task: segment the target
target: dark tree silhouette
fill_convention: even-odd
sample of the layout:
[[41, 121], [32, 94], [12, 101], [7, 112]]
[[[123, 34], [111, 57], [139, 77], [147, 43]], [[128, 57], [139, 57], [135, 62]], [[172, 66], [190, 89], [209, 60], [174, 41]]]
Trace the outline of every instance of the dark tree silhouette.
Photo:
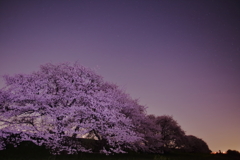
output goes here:
[[186, 135], [188, 136], [185, 136], [184, 148], [183, 148], [186, 152], [195, 153], [211, 153], [211, 151], [208, 146], [206, 142], [205, 143], [202, 139], [195, 137], [197, 136], [190, 135]]
[[227, 153], [229, 155], [240, 155], [240, 152], [236, 150], [229, 150], [231, 149], [227, 150], [226, 154]]

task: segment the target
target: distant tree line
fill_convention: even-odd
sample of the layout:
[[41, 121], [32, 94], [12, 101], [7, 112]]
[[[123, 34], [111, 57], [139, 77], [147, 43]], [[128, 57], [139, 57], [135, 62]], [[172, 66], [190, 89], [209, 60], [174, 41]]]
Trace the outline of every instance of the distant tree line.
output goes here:
[[146, 107], [139, 104], [137, 100], [132, 99], [129, 95], [122, 91], [117, 85], [103, 81], [102, 77], [98, 75], [93, 71], [84, 67], [77, 63], [73, 65], [64, 63], [58, 65], [48, 64], [41, 66], [39, 71], [29, 74], [19, 74], [12, 76], [4, 76], [6, 86], [0, 90], [0, 150], [4, 150], [10, 145], [17, 146], [22, 142], [29, 141], [39, 146], [44, 146], [53, 154], [58, 154], [65, 153], [70, 154], [82, 152], [97, 152], [106, 154], [119, 153], [125, 153], [129, 151], [155, 153], [163, 153], [177, 151], [197, 153], [210, 153], [208, 146], [203, 140], [191, 135], [186, 135], [179, 124], [171, 116], [165, 115], [161, 116], [149, 115], [146, 112]]

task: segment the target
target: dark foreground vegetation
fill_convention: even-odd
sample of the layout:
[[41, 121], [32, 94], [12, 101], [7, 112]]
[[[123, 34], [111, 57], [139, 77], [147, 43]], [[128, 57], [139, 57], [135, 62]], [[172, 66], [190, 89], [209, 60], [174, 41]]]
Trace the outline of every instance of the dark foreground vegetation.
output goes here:
[[191, 154], [187, 153], [163, 154], [164, 155], [158, 154], [149, 154], [143, 153], [145, 154], [135, 153], [124, 154], [108, 155], [109, 156], [102, 154], [89, 154], [85, 153], [76, 155], [36, 155], [31, 153], [23, 154], [22, 153], [16, 154], [4, 152], [3, 154], [2, 150], [0, 154], [0, 159], [3, 160], [239, 160], [240, 156], [236, 155], [216, 154], [197, 154], [195, 153]]
[[202, 154], [194, 153], [178, 153], [158, 154], [136, 153], [121, 154], [107, 155], [96, 153], [95, 154], [91, 153], [81, 153], [74, 155], [54, 155], [50, 154], [48, 150], [43, 147], [38, 146], [29, 144], [27, 145], [23, 143], [23, 144], [17, 147], [9, 146], [5, 150], [1, 150], [0, 153], [0, 160], [240, 160], [240, 154], [208, 154], [200, 153]]

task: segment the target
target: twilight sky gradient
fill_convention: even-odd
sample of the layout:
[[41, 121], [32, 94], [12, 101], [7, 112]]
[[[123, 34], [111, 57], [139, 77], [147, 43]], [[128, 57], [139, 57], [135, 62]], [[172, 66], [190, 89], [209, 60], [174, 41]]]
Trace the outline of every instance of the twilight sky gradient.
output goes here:
[[[105, 80], [116, 83], [134, 98], [139, 98], [140, 104], [148, 106], [148, 113], [158, 115], [171, 115], [182, 127], [188, 135], [194, 135], [205, 140], [212, 151], [232, 149], [240, 151], [240, 8], [240, 0], [234, 0], [111, 0], [0, 0], [0, 76], [5, 74], [28, 73], [38, 70], [40, 65], [49, 62], [55, 63], [64, 62], [74, 62], [79, 61], [82, 65], [96, 70], [97, 74], [102, 75]], [[0, 89], [5, 85], [0, 79]]]

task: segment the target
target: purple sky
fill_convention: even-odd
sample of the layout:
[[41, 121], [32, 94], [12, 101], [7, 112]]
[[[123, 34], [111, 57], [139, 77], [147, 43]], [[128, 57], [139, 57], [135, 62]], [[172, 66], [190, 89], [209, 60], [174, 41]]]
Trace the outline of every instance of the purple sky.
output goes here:
[[[232, 149], [240, 151], [240, 8], [240, 0], [234, 0], [114, 0], [7, 0], [0, 0], [0, 76], [5, 74], [28, 73], [38, 70], [40, 65], [50, 62], [54, 63], [65, 62], [79, 62], [83, 65], [93, 69], [107, 81], [116, 83], [134, 98], [139, 98], [140, 104], [148, 106], [148, 113], [158, 115], [171, 115], [182, 127], [188, 135], [194, 135], [205, 140], [212, 151]], [[0, 89], [5, 85], [0, 79]]]

